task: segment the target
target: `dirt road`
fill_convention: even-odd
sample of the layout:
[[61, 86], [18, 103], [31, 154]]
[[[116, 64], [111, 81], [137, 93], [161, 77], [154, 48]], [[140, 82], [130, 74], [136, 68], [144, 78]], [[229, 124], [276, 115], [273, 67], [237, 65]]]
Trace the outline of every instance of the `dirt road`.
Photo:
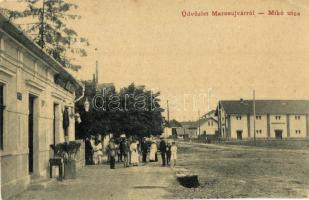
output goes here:
[[255, 147], [239, 146], [228, 145], [224, 146], [220, 145], [206, 145], [181, 143], [179, 148], [178, 161], [178, 166], [186, 168], [198, 174], [201, 187], [196, 189], [184, 188], [176, 184], [170, 191], [174, 198], [206, 198], [267, 197], [309, 197], [309, 150], [287, 150], [271, 149]]

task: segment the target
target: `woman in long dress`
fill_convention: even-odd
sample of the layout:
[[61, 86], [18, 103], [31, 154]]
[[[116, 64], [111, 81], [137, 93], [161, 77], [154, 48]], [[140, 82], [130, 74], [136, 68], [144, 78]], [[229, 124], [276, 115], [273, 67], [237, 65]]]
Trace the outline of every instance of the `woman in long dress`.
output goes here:
[[138, 149], [137, 143], [135, 140], [131, 143], [130, 147], [131, 155], [131, 163], [133, 166], [137, 166], [139, 162], [139, 158]]
[[149, 158], [150, 162], [155, 162], [156, 161], [157, 147], [156, 143], [153, 141], [150, 148], [150, 157]]

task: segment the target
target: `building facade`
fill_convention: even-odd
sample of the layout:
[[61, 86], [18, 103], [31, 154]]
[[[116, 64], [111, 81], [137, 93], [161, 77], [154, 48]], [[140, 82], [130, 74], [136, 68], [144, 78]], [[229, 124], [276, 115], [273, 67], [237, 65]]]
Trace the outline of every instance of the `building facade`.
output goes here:
[[200, 121], [198, 125], [200, 128], [200, 134], [210, 135], [214, 135], [218, 133], [218, 124], [216, 119], [211, 117], [210, 118], [206, 118], [200, 119]]
[[305, 100], [255, 100], [255, 116], [254, 113], [254, 104], [252, 100], [240, 100], [238, 101], [219, 101], [217, 108], [218, 122], [218, 128], [221, 137], [227, 139], [250, 139], [254, 138], [261, 139], [283, 139], [287, 138], [304, 139], [309, 137], [309, 101]]
[[[56, 61], [35, 44], [14, 25], [10, 22], [4, 16], [0, 15], [0, 148], [1, 170], [1, 196], [5, 199], [24, 190], [34, 180], [48, 176], [48, 163], [49, 159], [52, 155], [51, 144], [56, 144], [64, 141], [65, 133], [69, 140], [75, 140], [74, 129], [74, 105], [75, 95], [74, 91], [80, 86], [76, 80]], [[69, 126], [63, 129], [63, 120], [65, 115], [67, 117]]]

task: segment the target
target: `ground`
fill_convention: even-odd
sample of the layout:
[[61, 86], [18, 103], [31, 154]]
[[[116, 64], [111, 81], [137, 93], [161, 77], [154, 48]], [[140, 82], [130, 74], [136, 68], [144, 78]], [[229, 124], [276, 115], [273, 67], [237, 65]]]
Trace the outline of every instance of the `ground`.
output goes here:
[[229, 145], [195, 144], [182, 144], [179, 150], [179, 155], [178, 166], [189, 169], [199, 175], [200, 187], [195, 189], [184, 188], [178, 185], [174, 185], [170, 190], [174, 198], [216, 198], [271, 197], [309, 197], [309, 150], [304, 148], [296, 149], [278, 149], [270, 148]]
[[[46, 189], [34, 190], [29, 190], [19, 195], [13, 199], [85, 199], [161, 199], [184, 198], [217, 198], [266, 197], [309, 197], [309, 150], [306, 148], [294, 149], [280, 149], [250, 146], [228, 145], [178, 143], [179, 148], [177, 168], [161, 167], [159, 163], [149, 163], [146, 165], [135, 167], [125, 168], [119, 163], [116, 170], [109, 169], [108, 165], [92, 166], [87, 166], [79, 171], [77, 179], [51, 182]], [[178, 184], [175, 174], [177, 169], [185, 168], [197, 174], [200, 182], [200, 187], [194, 189], [186, 188]]]
[[78, 172], [78, 177], [75, 179], [61, 181], [54, 181], [48, 185], [46, 189], [33, 190], [29, 190], [11, 199], [30, 200], [47, 200], [51, 199], [72, 200], [81, 199], [96, 200], [94, 199], [103, 200], [114, 199], [121, 200], [130, 199], [134, 200], [139, 199], [161, 199], [169, 195], [166, 188], [171, 187], [171, 184], [175, 184], [175, 178], [171, 168], [167, 167], [161, 167], [158, 162], [156, 165], [151, 163], [144, 166], [125, 168], [122, 165], [118, 164], [116, 170], [111, 170], [108, 165], [103, 165], [87, 166], [79, 171]]

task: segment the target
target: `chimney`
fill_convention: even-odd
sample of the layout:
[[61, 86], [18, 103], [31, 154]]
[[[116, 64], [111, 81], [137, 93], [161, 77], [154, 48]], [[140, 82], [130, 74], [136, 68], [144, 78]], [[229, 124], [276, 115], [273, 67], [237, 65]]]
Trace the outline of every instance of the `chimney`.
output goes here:
[[96, 61], [96, 76], [95, 74], [96, 79], [95, 80], [96, 84], [98, 84], [98, 61]]

